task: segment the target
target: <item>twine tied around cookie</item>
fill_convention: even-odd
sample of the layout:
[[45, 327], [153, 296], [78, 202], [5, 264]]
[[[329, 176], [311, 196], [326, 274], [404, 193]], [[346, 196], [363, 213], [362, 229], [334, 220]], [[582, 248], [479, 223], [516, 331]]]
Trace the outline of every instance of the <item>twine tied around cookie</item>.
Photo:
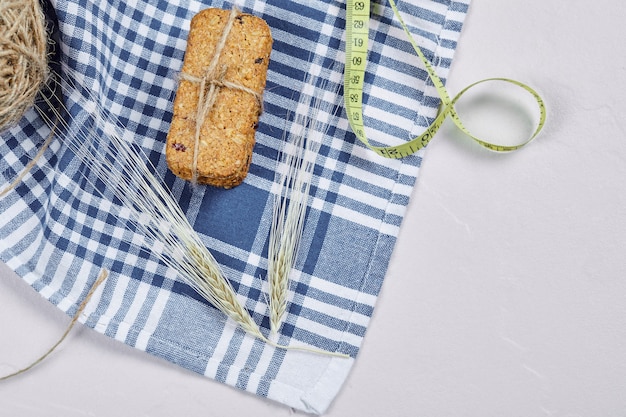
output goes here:
[[203, 76], [199, 77], [188, 74], [184, 72], [180, 74], [180, 79], [199, 85], [199, 96], [196, 114], [196, 125], [194, 137], [194, 150], [191, 170], [192, 174], [191, 184], [197, 184], [198, 178], [198, 156], [199, 152], [201, 128], [206, 118], [210, 113], [216, 101], [218, 95], [221, 88], [227, 88], [241, 91], [253, 95], [258, 102], [262, 112], [262, 95], [252, 89], [237, 83], [231, 82], [225, 79], [226, 73], [228, 69], [227, 65], [218, 66], [220, 56], [225, 46], [234, 22], [237, 17], [241, 14], [237, 7], [233, 6], [214, 53], [213, 57], [208, 66]]
[[45, 17], [38, 0], [1, 0], [0, 5], [0, 131], [14, 125], [35, 102], [35, 98], [47, 81], [49, 73], [47, 55], [48, 39], [45, 26]]

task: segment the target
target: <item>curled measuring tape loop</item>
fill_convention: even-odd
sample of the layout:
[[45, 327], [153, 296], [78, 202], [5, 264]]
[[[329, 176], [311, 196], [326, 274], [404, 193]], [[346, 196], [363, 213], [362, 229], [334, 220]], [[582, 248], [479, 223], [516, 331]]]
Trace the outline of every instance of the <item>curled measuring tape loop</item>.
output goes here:
[[[543, 128], [546, 118], [546, 111], [544, 102], [540, 95], [533, 89], [529, 86], [518, 81], [506, 78], [487, 78], [473, 83], [461, 90], [453, 99], [448, 107], [450, 116], [455, 125], [465, 134], [484, 147], [491, 150], [499, 152], [510, 152], [522, 148], [534, 139], [540, 132]], [[539, 121], [535, 130], [527, 140], [515, 145], [501, 145], [488, 142], [481, 139], [473, 135], [462, 123], [458, 114], [454, 108], [454, 104], [470, 89], [480, 84], [489, 82], [503, 82], [513, 84], [525, 90], [532, 95], [538, 105], [539, 113]]]
[[[506, 78], [489, 78], [473, 83], [466, 87], [453, 98], [449, 95], [443, 83], [411, 34], [400, 13], [394, 0], [388, 1], [415, 51], [422, 62], [441, 100], [440, 111], [434, 120], [421, 135], [405, 143], [395, 146], [374, 146], [369, 142], [365, 133], [363, 117], [363, 105], [362, 98], [368, 46], [370, 10], [370, 0], [347, 0], [346, 11], [346, 62], [344, 74], [344, 102], [349, 122], [354, 133], [366, 146], [381, 156], [389, 158], [401, 158], [411, 155], [424, 147], [430, 142], [442, 125], [446, 118], [450, 117], [456, 126], [465, 134], [482, 146], [493, 151], [502, 152], [510, 152], [521, 148], [533, 140], [543, 128], [546, 118], [546, 111], [544, 101], [536, 91], [527, 85], [518, 81]], [[473, 135], [463, 124], [453, 105], [470, 89], [480, 84], [493, 81], [509, 83], [519, 87], [531, 94], [538, 105], [539, 113], [539, 119], [536, 129], [528, 139], [519, 144], [513, 145], [499, 145], [481, 139]]]

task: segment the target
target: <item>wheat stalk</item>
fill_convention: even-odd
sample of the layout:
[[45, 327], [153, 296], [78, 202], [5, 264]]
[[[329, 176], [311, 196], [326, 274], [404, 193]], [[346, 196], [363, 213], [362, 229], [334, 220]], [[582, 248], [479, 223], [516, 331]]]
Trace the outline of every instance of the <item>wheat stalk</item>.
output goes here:
[[92, 124], [87, 126], [87, 120], [72, 124], [82, 127], [72, 130], [65, 117], [72, 119], [70, 112], [60, 103], [61, 109], [56, 109], [49, 98], [43, 98], [53, 110], [55, 121], [44, 111], [39, 111], [42, 118], [50, 125], [58, 122], [61, 131], [58, 135], [95, 177], [95, 181], [82, 171], [83, 178], [105, 199], [105, 192], [100, 190], [96, 182], [101, 181], [107, 190], [120, 202], [127, 217], [126, 227], [133, 232], [142, 234], [144, 241], [143, 249], [149, 248], [168, 266], [176, 270], [184, 282], [249, 334], [276, 348], [306, 351], [319, 354], [344, 358], [350, 357], [342, 353], [329, 352], [305, 346], [288, 346], [280, 345], [266, 338], [250, 314], [237, 299], [237, 295], [229, 281], [225, 277], [217, 262], [188, 221], [184, 213], [169, 191], [163, 186], [163, 182], [148, 158], [139, 147], [124, 139], [125, 131], [117, 118], [105, 110], [96, 97], [83, 89], [87, 97], [82, 96], [73, 80], [77, 79], [77, 74], [66, 68], [66, 83], [53, 80], [87, 112]]
[[[59, 135], [63, 141], [98, 180], [93, 180], [85, 173], [84, 178], [104, 197], [104, 193], [95, 182], [102, 182], [106, 188], [121, 204], [128, 218], [127, 227], [144, 237], [145, 247], [160, 249], [152, 251], [168, 266], [176, 270], [183, 281], [247, 332], [256, 337], [266, 340], [258, 326], [238, 300], [234, 290], [210, 252], [192, 227], [178, 204], [167, 190], [147, 157], [139, 147], [124, 140], [124, 132], [118, 119], [104, 109], [96, 98], [88, 93], [85, 99], [71, 80], [61, 86], [89, 115], [89, 120], [74, 124], [82, 127], [71, 130], [64, 116], [72, 117], [66, 109], [63, 115], [59, 110], [56, 115], [61, 127]], [[50, 116], [40, 111], [41, 116], [51, 124]], [[76, 79], [70, 75], [67, 80]]]
[[315, 162], [324, 137], [329, 129], [329, 119], [333, 113], [333, 101], [327, 101], [319, 94], [326, 92], [325, 83], [318, 89], [315, 78], [309, 78], [300, 95], [297, 111], [289, 133], [289, 137], [279, 157], [280, 162], [275, 177], [274, 184], [277, 189], [274, 195], [272, 223], [269, 240], [268, 255], [268, 272], [270, 323], [272, 333], [277, 333], [286, 315], [290, 274], [295, 263], [304, 226]]

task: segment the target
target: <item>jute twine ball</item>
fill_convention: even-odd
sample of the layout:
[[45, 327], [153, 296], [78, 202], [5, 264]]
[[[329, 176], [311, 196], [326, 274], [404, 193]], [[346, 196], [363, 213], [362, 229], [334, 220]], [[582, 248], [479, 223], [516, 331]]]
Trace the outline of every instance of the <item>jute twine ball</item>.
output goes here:
[[37, 95], [44, 85], [48, 77], [47, 48], [47, 35], [45, 27], [45, 17], [38, 0], [0, 0], [0, 132], [16, 123], [34, 103]]

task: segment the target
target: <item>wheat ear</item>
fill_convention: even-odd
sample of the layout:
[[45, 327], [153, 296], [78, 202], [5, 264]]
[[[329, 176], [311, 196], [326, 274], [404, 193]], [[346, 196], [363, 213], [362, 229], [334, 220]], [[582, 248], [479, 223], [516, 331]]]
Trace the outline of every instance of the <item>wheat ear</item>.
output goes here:
[[333, 114], [333, 103], [323, 99], [322, 94], [326, 92], [326, 83], [318, 86], [314, 78], [308, 78], [300, 95], [298, 107], [284, 147], [279, 157], [280, 161], [277, 168], [274, 183], [277, 190], [274, 195], [272, 223], [269, 240], [268, 259], [269, 305], [271, 332], [277, 333], [286, 315], [289, 284], [289, 277], [295, 262], [304, 226], [315, 162], [323, 139], [329, 127], [329, 119]]
[[[62, 129], [58, 135], [68, 147], [95, 176], [98, 180], [92, 181], [88, 175], [83, 176], [104, 197], [106, 192], [112, 193], [114, 198], [118, 200], [129, 219], [126, 227], [143, 235], [146, 247], [159, 250], [152, 250], [165, 264], [176, 270], [181, 278], [204, 298], [253, 336], [265, 339], [255, 322], [237, 299], [236, 293], [211, 254], [192, 227], [180, 207], [166, 188], [147, 157], [139, 147], [125, 140], [120, 121], [104, 109], [97, 98], [87, 92], [87, 99], [80, 94], [73, 81], [68, 81], [61, 86], [66, 94], [88, 112], [90, 119], [74, 124], [82, 127], [70, 131], [70, 126], [63, 116], [72, 117], [68, 111], [56, 114]], [[45, 112], [39, 112], [49, 123], [53, 122]], [[67, 69], [68, 80], [76, 79]], [[105, 187], [101, 192], [101, 186], [95, 182], [103, 183]]]

